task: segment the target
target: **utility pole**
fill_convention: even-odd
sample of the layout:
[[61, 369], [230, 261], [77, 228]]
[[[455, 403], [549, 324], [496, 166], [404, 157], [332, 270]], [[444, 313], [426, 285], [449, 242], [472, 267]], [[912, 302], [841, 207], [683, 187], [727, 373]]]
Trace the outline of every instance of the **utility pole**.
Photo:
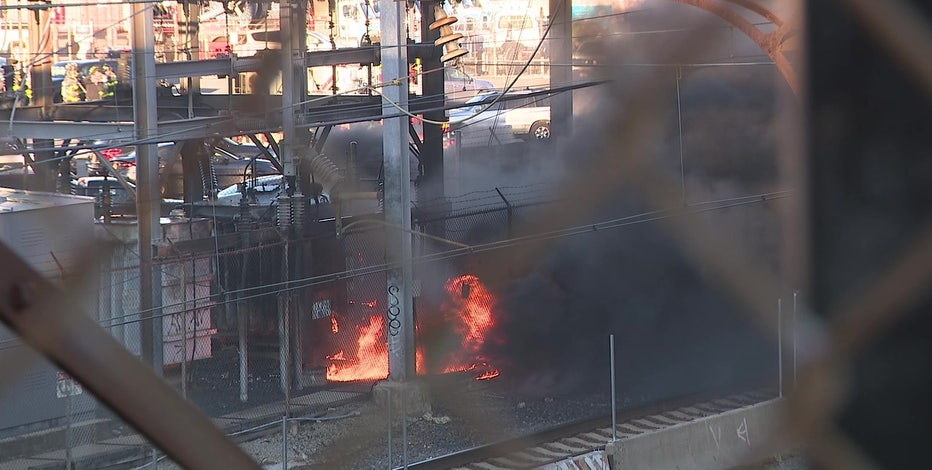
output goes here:
[[[46, 6], [30, 10], [29, 32], [30, 58], [29, 63], [24, 65], [23, 70], [24, 75], [27, 67], [31, 69], [29, 86], [32, 94], [29, 104], [41, 107], [41, 120], [50, 120], [53, 101], [52, 96], [51, 70], [52, 56], [52, 41], [50, 25], [50, 7]], [[54, 189], [59, 166], [54, 160], [54, 139], [33, 139], [34, 157], [35, 162], [34, 169], [39, 181], [39, 190], [50, 191]]]
[[156, 374], [161, 375], [163, 362], [161, 317], [157, 311], [161, 306], [161, 277], [153, 262], [153, 241], [160, 237], [160, 200], [157, 145], [147, 140], [158, 135], [155, 71], [155, 54], [152, 4], [134, 2], [132, 6], [133, 16], [132, 56], [133, 108], [135, 124], [135, 137], [140, 143], [137, 148], [137, 219], [139, 234], [140, 275], [141, 351], [143, 361], [152, 366]]
[[[421, 160], [424, 165], [425, 177], [419, 193], [419, 201], [429, 201], [433, 202], [440, 198], [445, 198], [445, 175], [442, 136], [442, 130], [439, 125], [423, 122], [423, 142], [421, 148]], [[427, 71], [422, 77], [422, 95], [436, 98], [429, 106], [434, 107], [442, 107], [445, 103], [443, 62], [439, 61], [443, 48], [434, 48], [431, 52], [422, 57], [422, 70]], [[436, 0], [422, 2], [421, 15], [421, 42], [431, 44], [440, 37], [440, 30], [428, 28], [436, 19], [434, 5], [442, 2]], [[424, 112], [425, 121], [446, 121], [446, 112], [442, 109]], [[443, 236], [443, 233], [433, 233], [434, 235]]]
[[[306, 96], [306, 68], [297, 66], [296, 62], [304, 63], [307, 33], [306, 18], [306, 2], [302, 0], [288, 0], [280, 4], [282, 96], [282, 128], [283, 138], [280, 144], [280, 156], [287, 182], [287, 193], [278, 197], [279, 230], [284, 240], [281, 265], [283, 281], [287, 282], [298, 273], [299, 264], [291, 262], [292, 259], [301, 259], [301, 245], [292, 243], [296, 233], [300, 233], [303, 222], [305, 200], [297, 184], [295, 159], [299, 149], [306, 148], [309, 143], [307, 132], [296, 127], [296, 114]], [[297, 356], [299, 318], [291, 314], [295, 294], [288, 288], [282, 295], [279, 306], [280, 312], [279, 319], [280, 365], [281, 385], [287, 401], [294, 378], [300, 377], [300, 362]]]
[[[387, 325], [389, 357], [389, 380], [403, 382], [415, 378], [414, 324], [413, 313], [410, 164], [408, 157], [408, 117], [403, 115], [399, 117], [383, 119], [384, 202], [386, 229], [386, 258], [391, 267], [387, 274]], [[404, 29], [404, 2], [392, 0], [380, 0], [382, 49], [381, 54], [383, 82], [387, 84], [382, 89], [382, 115], [395, 114], [408, 108], [408, 70], [406, 37]]]
[[[550, 31], [548, 39], [551, 45], [550, 68], [550, 89], [571, 84], [573, 79], [572, 70], [572, 0], [549, 0], [549, 13]], [[572, 135], [573, 110], [573, 91], [555, 94], [550, 98], [551, 104], [551, 120], [554, 129], [565, 130], [567, 136]]]
[[[200, 60], [199, 35], [199, 17], [201, 8], [200, 3], [186, 1], [181, 4], [181, 14], [178, 23], [179, 39], [184, 48], [185, 54], [185, 60]], [[185, 79], [184, 85], [188, 96], [189, 109], [188, 118], [193, 118], [193, 102], [194, 96], [200, 93], [200, 77], [189, 77]]]

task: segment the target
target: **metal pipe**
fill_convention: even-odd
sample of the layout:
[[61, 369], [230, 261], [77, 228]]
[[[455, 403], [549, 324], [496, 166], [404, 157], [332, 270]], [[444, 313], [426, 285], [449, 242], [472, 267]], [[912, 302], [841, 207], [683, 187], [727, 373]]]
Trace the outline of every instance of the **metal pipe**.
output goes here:
[[391, 387], [385, 387], [388, 395], [387, 400], [387, 410], [388, 418], [387, 416], [388, 428], [388, 467], [390, 470], [393, 469], [393, 460], [392, 437], [392, 392]]
[[509, 240], [513, 235], [513, 208], [511, 204], [497, 186], [495, 190], [504, 202], [507, 208], [506, 213], [507, 219], [506, 223], [507, 227], [507, 233]]
[[[290, 352], [290, 300], [289, 302], [290, 291], [286, 289], [279, 297], [279, 361], [280, 383], [285, 399], [286, 414], [290, 403], [290, 372], [288, 363]], [[290, 280], [288, 263], [290, 248], [286, 237], [282, 250], [282, 264], [281, 269], [282, 277], [286, 283]], [[286, 198], [283, 203], [288, 203]], [[281, 197], [279, 203], [282, 203]]]
[[282, 426], [282, 449], [281, 453], [282, 457], [282, 470], [287, 470], [287, 461], [288, 457], [287, 452], [287, 414], [283, 415], [281, 424]]
[[795, 389], [797, 385], [798, 350], [797, 345], [798, 337], [797, 333], [798, 307], [798, 290], [793, 290], [793, 302], [792, 325], [792, 343], [793, 365], [793, 388]]
[[402, 396], [401, 407], [402, 429], [402, 461], [404, 470], [408, 468], [407, 439], [407, 390], [403, 385], [401, 389]]
[[676, 73], [676, 92], [677, 108], [678, 130], [678, 144], [680, 164], [681, 182], [681, 193], [683, 205], [686, 205], [686, 191], [685, 168], [684, 151], [683, 128], [681, 97], [681, 90], [682, 68], [677, 66]]
[[350, 188], [353, 191], [358, 190], [359, 186], [357, 179], [358, 151], [358, 142], [354, 140], [350, 142], [349, 155], [349, 166], [348, 171], [349, 177], [348, 177]]
[[[240, 400], [245, 403], [248, 399], [248, 350], [247, 335], [248, 321], [247, 312], [244, 303], [242, 290], [237, 294], [239, 298], [237, 302], [238, 316], [239, 374]], [[248, 270], [249, 253], [243, 253], [243, 264], [240, 279], [240, 289], [245, 289], [246, 279], [246, 274]]]
[[617, 432], [616, 428], [617, 424], [616, 405], [615, 371], [615, 357], [614, 334], [610, 334], [610, 375], [611, 397], [612, 434], [612, 442], [617, 441]]
[[[188, 304], [186, 284], [186, 271], [185, 264], [183, 261], [177, 264], [180, 268], [180, 284], [182, 296], [182, 305], [180, 314], [182, 323], [182, 337], [181, 372], [181, 390], [183, 398], [188, 398], [187, 393], [187, 360], [188, 324], [187, 320]], [[196, 336], [196, 328], [195, 333]]]
[[[303, 379], [304, 375], [303, 364], [303, 336], [302, 317], [300, 313], [296, 311], [294, 315], [288, 314], [292, 318], [290, 330], [293, 336], [291, 340], [292, 365], [293, 383], [297, 390], [303, 390]], [[304, 212], [303, 208], [306, 203], [300, 193], [291, 198], [294, 205], [293, 210], [297, 219], [303, 219]], [[297, 310], [298, 306], [298, 300], [296, 297], [296, 290], [289, 292], [289, 310]], [[303, 259], [303, 249], [306, 244], [302, 243], [297, 243], [295, 249], [294, 258], [299, 260]], [[298, 271], [301, 269], [302, 263], [295, 263], [295, 270], [294, 277], [301, 278], [303, 273]]]
[[783, 368], [782, 345], [782, 298], [778, 298], [777, 316], [778, 352], [778, 396], [782, 398], [783, 396]]
[[[158, 169], [159, 165], [156, 144], [137, 145], [137, 187], [138, 241], [140, 261], [140, 309], [143, 319], [141, 326], [141, 351], [144, 362], [150, 365], [157, 374], [162, 375], [161, 321], [155, 310], [161, 306], [161, 279], [158, 271], [153, 265], [153, 241], [159, 238], [160, 201], [161, 197], [158, 185]], [[133, 49], [136, 53], [132, 62], [133, 72], [133, 104], [136, 140], [144, 141], [158, 134], [155, 80], [153, 14], [153, 5], [137, 3], [132, 5], [133, 15]]]
[[[74, 394], [73, 385], [69, 383], [67, 390], [66, 403], [66, 408], [67, 418], [65, 432], [65, 446], [66, 466], [66, 470], [72, 470], [73, 466], [72, 443], [73, 404], [73, 396]], [[68, 381], [72, 380], [69, 376]]]
[[309, 418], [290, 418], [290, 422], [296, 422], [305, 421], [318, 423], [328, 421], [332, 421], [354, 417], [361, 416], [361, 412], [357, 410], [341, 415], [333, 416], [329, 416]]

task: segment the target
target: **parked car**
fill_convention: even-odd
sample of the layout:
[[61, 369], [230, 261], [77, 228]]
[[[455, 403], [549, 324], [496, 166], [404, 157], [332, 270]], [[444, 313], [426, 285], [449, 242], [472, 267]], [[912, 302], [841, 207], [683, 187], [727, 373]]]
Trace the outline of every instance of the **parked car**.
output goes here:
[[283, 181], [283, 175], [266, 175], [231, 185], [219, 191], [217, 195], [217, 200], [218, 204], [235, 206], [239, 204], [244, 188], [251, 199], [250, 204], [267, 205], [272, 203], [278, 196], [281, 192], [281, 188]]
[[[246, 201], [250, 206], [262, 208], [277, 207], [278, 197], [282, 195], [284, 179], [283, 175], [266, 175], [235, 184], [225, 188], [218, 192], [216, 200], [209, 203], [211, 205], [227, 207], [238, 207], [243, 199], [243, 192], [246, 192]], [[316, 220], [334, 218], [334, 209], [330, 204], [330, 200], [327, 194], [322, 194], [316, 197], [305, 195], [306, 207], [306, 216], [310, 219]]]
[[[236, 155], [225, 149], [224, 145], [213, 145], [207, 144], [212, 171], [207, 168], [201, 169], [201, 173], [198, 177], [217, 190], [243, 181], [248, 177], [254, 174], [258, 176], [278, 174], [278, 170], [269, 160], [262, 158], [243, 157]], [[183, 198], [183, 169], [180, 152], [182, 144], [172, 142], [158, 143], [159, 175], [162, 197]], [[113, 159], [112, 163], [120, 168], [121, 174], [131, 181], [136, 181], [136, 150], [124, 156]]]
[[134, 150], [135, 146], [123, 146], [116, 142], [105, 140], [96, 140], [89, 143], [85, 143], [86, 149], [77, 151], [74, 156], [77, 159], [86, 159], [86, 166], [87, 176], [103, 176], [108, 175], [107, 167], [100, 160], [106, 160], [116, 167], [119, 173], [121, 163], [119, 159], [125, 156]]
[[[110, 202], [112, 206], [131, 205], [135, 205], [135, 201], [131, 194], [122, 186], [116, 178], [103, 176], [91, 176], [87, 177], [83, 177], [72, 180], [71, 188], [73, 194], [81, 196], [88, 196], [97, 198], [97, 202], [100, 203], [105, 187], [109, 188], [110, 198]], [[130, 183], [130, 188], [134, 190], [135, 186]]]
[[466, 106], [449, 110], [450, 130], [468, 132], [469, 127], [485, 129], [507, 126], [513, 135], [525, 140], [546, 143], [550, 141], [551, 135], [550, 109], [547, 95], [532, 95], [530, 90], [515, 92], [510, 92], [504, 95], [500, 91], [483, 92], [466, 102]]
[[605, 54], [603, 42], [598, 40], [589, 40], [578, 43], [572, 54], [572, 69], [575, 80], [589, 80], [601, 78], [606, 74], [605, 65]]
[[[136, 214], [136, 202], [132, 195], [118, 182], [116, 178], [104, 176], [90, 176], [74, 179], [71, 183], [71, 192], [76, 195], [94, 197], [96, 207], [95, 214], [98, 216], [103, 215], [103, 197], [107, 188], [110, 195], [109, 208], [110, 214]], [[182, 205], [183, 201], [179, 199], [166, 198], [161, 201], [160, 215], [168, 215], [172, 209]], [[135, 186], [129, 182], [129, 188], [135, 192]]]
[[[268, 31], [255, 31], [245, 32], [234, 35], [235, 39], [234, 44], [229, 44], [230, 50], [240, 56], [251, 56], [264, 51], [269, 51], [280, 50], [282, 41], [280, 30], [270, 30]], [[307, 50], [313, 51], [318, 50], [329, 50], [333, 48], [328, 36], [319, 32], [307, 31], [306, 44]], [[223, 52], [218, 50], [214, 53], [214, 49], [225, 48], [227, 46], [225, 38], [217, 38], [224, 41], [217, 41], [212, 50], [214, 57], [222, 57]]]

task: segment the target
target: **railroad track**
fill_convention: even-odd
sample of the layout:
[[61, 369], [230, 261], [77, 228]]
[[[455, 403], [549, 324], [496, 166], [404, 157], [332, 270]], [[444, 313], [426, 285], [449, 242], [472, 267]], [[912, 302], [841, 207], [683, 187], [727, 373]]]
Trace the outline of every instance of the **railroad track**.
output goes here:
[[[529, 435], [481, 446], [409, 465], [408, 469], [425, 470], [443, 469], [472, 470], [531, 469], [604, 449], [606, 444], [612, 440], [611, 416], [601, 416], [551, 428]], [[698, 419], [749, 406], [774, 398], [775, 394], [759, 390], [748, 392], [736, 393], [717, 398], [692, 396], [663, 402], [648, 406], [617, 412], [616, 417], [616, 435], [618, 439], [659, 430]]]

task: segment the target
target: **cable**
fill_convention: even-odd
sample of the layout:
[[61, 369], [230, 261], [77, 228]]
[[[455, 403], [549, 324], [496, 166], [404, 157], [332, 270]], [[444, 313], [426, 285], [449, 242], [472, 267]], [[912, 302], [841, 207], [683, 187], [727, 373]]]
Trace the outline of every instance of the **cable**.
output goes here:
[[[683, 216], [766, 202], [789, 197], [793, 191], [786, 190], [691, 204], [684, 207], [656, 210], [607, 220], [471, 246], [467, 248], [456, 248], [425, 255], [414, 257], [411, 263], [422, 264], [441, 261], [456, 257], [524, 245], [548, 240], [552, 240], [582, 235]], [[236, 298], [214, 303], [220, 305], [284, 293], [349, 278], [381, 273], [392, 269], [398, 263], [383, 263], [332, 273], [227, 291], [225, 293]], [[181, 302], [111, 317], [100, 325], [105, 328], [109, 328], [137, 323], [142, 320], [117, 320], [163, 310], [150, 318], [164, 318], [180, 312], [164, 313], [166, 309], [183, 306], [185, 302]], [[211, 297], [189, 299], [186, 303], [194, 303], [211, 300]], [[253, 248], [252, 250], [276, 248], [280, 243]], [[20, 344], [4, 346], [5, 341], [0, 341], [0, 350], [20, 346]], [[265, 292], [247, 295], [242, 295], [261, 289]], [[212, 253], [211, 258], [218, 255]], [[420, 221], [426, 223], [431, 221]]]
[[[688, 206], [657, 210], [539, 233], [471, 246], [467, 248], [457, 248], [412, 258], [413, 264], [422, 264], [441, 261], [469, 254], [473, 254], [518, 246], [544, 241], [564, 238], [677, 217], [766, 202], [789, 197], [793, 191], [786, 190], [721, 200], [693, 203]], [[236, 294], [238, 301], [279, 294], [349, 278], [381, 273], [393, 268], [398, 263], [384, 263], [376, 265], [365, 266], [336, 273], [331, 273], [304, 278], [227, 291], [226, 294]], [[122, 318], [148, 313], [154, 313], [158, 308], [126, 314]], [[108, 323], [107, 327], [136, 323], [138, 319], [119, 323]], [[188, 302], [209, 300], [209, 297], [192, 299]], [[162, 305], [161, 309], [182, 305], [178, 304]], [[261, 248], [274, 248], [276, 244], [269, 244]], [[241, 296], [257, 290], [264, 292]], [[162, 313], [157, 317], [164, 317], [171, 314]], [[216, 303], [222, 305], [233, 300]], [[419, 221], [427, 224], [431, 221]]]

